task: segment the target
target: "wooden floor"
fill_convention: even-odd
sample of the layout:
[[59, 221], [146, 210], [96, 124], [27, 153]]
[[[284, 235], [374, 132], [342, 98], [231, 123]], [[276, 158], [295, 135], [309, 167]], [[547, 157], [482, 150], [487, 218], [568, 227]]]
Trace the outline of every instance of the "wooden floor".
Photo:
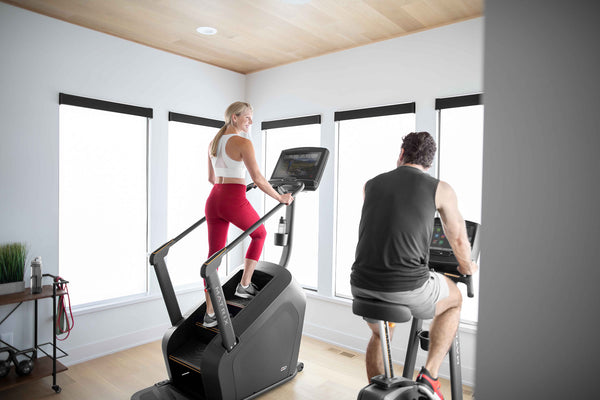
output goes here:
[[[77, 364], [57, 376], [57, 382], [63, 390], [57, 395], [51, 388], [52, 381], [51, 377], [16, 387], [0, 392], [0, 399], [5, 400], [33, 400], [42, 399], [65, 400], [123, 400], [130, 399], [133, 393], [167, 378], [161, 349], [160, 340], [83, 363]], [[302, 341], [299, 360], [305, 363], [305, 368], [291, 381], [260, 397], [264, 400], [286, 399], [293, 400], [355, 399], [361, 388], [367, 384], [364, 363], [364, 354], [349, 351], [305, 336]], [[450, 383], [443, 380], [442, 385], [446, 399], [450, 399]], [[464, 400], [471, 400], [471, 388], [464, 386]], [[399, 366], [394, 369], [399, 373], [403, 370]]]

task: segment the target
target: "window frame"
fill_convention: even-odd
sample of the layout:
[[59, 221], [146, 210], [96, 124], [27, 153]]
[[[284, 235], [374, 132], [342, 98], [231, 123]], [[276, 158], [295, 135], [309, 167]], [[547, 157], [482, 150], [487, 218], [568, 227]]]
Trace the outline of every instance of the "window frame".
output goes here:
[[[147, 297], [150, 293], [150, 281], [148, 257], [148, 253], [150, 245], [150, 120], [153, 119], [154, 113], [152, 108], [138, 106], [98, 99], [75, 95], [60, 92], [58, 97], [59, 113], [61, 105], [71, 106], [141, 117], [146, 118], [145, 145], [145, 214], [145, 280], [144, 284], [145, 288], [144, 292], [135, 293], [77, 304], [73, 306], [73, 310], [84, 309], [88, 309], [94, 307], [102, 307], [116, 303], [129, 301], [141, 297]], [[60, 250], [59, 252], [59, 264], [60, 262]]]
[[[262, 162], [266, 178], [270, 172], [266, 170], [266, 166], [267, 156], [266, 151], [267, 144], [266, 133], [270, 130], [293, 127], [297, 127], [309, 125], [319, 125], [320, 129], [322, 126], [322, 116], [319, 114], [310, 115], [283, 119], [263, 121], [261, 122], [262, 144]], [[300, 285], [304, 290], [315, 293], [318, 293], [319, 281], [319, 250], [317, 249], [316, 271], [317, 279], [316, 286], [310, 286], [298, 281]], [[262, 205], [264, 211], [266, 208], [266, 202], [267, 196], [263, 194], [262, 199]], [[321, 196], [319, 195], [318, 203], [320, 207]], [[319, 136], [319, 143], [321, 141], [322, 132]], [[297, 252], [292, 251], [292, 258]], [[296, 221], [294, 222], [298, 223], [297, 214], [295, 217]]]
[[[175, 122], [211, 128], [220, 129], [225, 125], [225, 121], [203, 117], [169, 111], [168, 116], [168, 122]], [[191, 283], [189, 284], [173, 284], [174, 289], [176, 292], [188, 290], [197, 287], [196, 283]], [[221, 271], [226, 275], [230, 273], [229, 255], [225, 255], [224, 265], [221, 265]], [[168, 233], [169, 219], [169, 206], [167, 203], [166, 214], [167, 233]], [[171, 131], [170, 133], [170, 126], [167, 135], [167, 142], [169, 146]], [[169, 183], [167, 183], [167, 200], [169, 197]], [[196, 222], [190, 221], [190, 227]], [[205, 224], [203, 228], [197, 227], [200, 229], [207, 229]], [[167, 168], [171, 167], [170, 166], [169, 162], [167, 162]], [[167, 149], [167, 156], [171, 150]], [[169, 175], [170, 171], [167, 171], [167, 178]], [[202, 256], [202, 261], [206, 260]]]
[[[346, 295], [338, 291], [338, 287], [337, 283], [338, 277], [338, 228], [339, 205], [340, 157], [340, 122], [355, 119], [362, 119], [407, 114], [415, 114], [415, 129], [416, 127], [416, 102], [407, 102], [388, 105], [364, 108], [341, 111], [334, 112], [335, 134], [335, 173], [334, 196], [335, 201], [334, 212], [334, 223], [333, 232], [334, 234], [332, 256], [333, 256], [332, 271], [332, 294], [333, 298], [342, 299], [351, 299], [351, 295]], [[358, 230], [358, 221], [357, 223], [357, 232]]]
[[[435, 103], [435, 109], [437, 113], [436, 124], [436, 138], [438, 145], [438, 149], [436, 157], [436, 172], [438, 179], [441, 177], [441, 154], [443, 149], [441, 145], [442, 127], [442, 111], [447, 109], [467, 107], [480, 105], [484, 106], [482, 93], [477, 93], [475, 94], [465, 95], [441, 98], [436, 98]], [[477, 314], [475, 319], [468, 319], [463, 317], [461, 312], [460, 322], [467, 325], [473, 326], [477, 326], [479, 313], [477, 308]], [[479, 270], [473, 278], [474, 291], [475, 295], [474, 299], [478, 302], [479, 294], [479, 286], [478, 282], [479, 278]], [[466, 295], [466, 289], [463, 285], [459, 285], [460, 290], [464, 294], [463, 298], [467, 299]], [[481, 214], [479, 220], [480, 221], [474, 221], [480, 223], [481, 219]]]

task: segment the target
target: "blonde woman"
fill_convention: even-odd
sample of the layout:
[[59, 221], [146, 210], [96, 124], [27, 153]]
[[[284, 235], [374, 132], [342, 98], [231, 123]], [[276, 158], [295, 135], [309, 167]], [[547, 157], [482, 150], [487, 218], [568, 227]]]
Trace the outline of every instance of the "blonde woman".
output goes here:
[[[225, 124], [216, 135], [209, 146], [208, 179], [214, 186], [206, 202], [205, 212], [208, 229], [209, 257], [225, 246], [230, 222], [242, 230], [246, 230], [260, 218], [246, 198], [246, 182], [245, 178], [247, 170], [256, 186], [265, 193], [279, 202], [289, 205], [293, 200], [291, 193], [280, 194], [272, 187], [261, 173], [256, 160], [253, 146], [247, 135], [252, 122], [253, 110], [250, 104], [243, 102], [235, 102], [225, 110]], [[240, 282], [237, 286], [235, 295], [244, 298], [250, 298], [256, 296], [257, 290], [250, 280], [260, 256], [266, 236], [266, 229], [262, 225], [250, 235], [251, 239], [244, 262], [244, 271]], [[213, 307], [207, 292], [205, 291], [207, 308], [203, 324], [208, 327], [215, 326], [217, 322]]]

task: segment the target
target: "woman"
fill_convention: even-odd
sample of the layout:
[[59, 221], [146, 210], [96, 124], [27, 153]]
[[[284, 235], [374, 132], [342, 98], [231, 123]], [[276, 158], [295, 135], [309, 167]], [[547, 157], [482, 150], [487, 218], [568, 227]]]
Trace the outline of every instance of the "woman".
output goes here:
[[[281, 195], [272, 187], [260, 172], [251, 141], [245, 137], [252, 123], [253, 110], [249, 103], [235, 102], [229, 106], [225, 112], [225, 124], [216, 135], [209, 147], [208, 179], [214, 185], [206, 203], [205, 212], [208, 229], [209, 257], [226, 245], [227, 234], [230, 223], [245, 231], [260, 218], [246, 198], [246, 186], [245, 175], [247, 169], [255, 185], [265, 193], [279, 202], [289, 205], [294, 199], [289, 193]], [[252, 239], [244, 261], [244, 270], [241, 281], [237, 286], [235, 295], [244, 298], [250, 298], [256, 295], [257, 291], [251, 280], [255, 268], [261, 254], [266, 234], [266, 228], [262, 225], [250, 235]], [[206, 303], [206, 312], [203, 324], [208, 327], [215, 326], [217, 322], [209, 295], [205, 289]]]

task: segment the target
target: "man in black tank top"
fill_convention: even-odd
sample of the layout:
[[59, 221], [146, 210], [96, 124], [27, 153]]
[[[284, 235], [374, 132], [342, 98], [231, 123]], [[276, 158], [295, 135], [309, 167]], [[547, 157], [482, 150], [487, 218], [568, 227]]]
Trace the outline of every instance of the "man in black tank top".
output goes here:
[[367, 289], [385, 292], [397, 292], [413, 290], [423, 285], [429, 276], [428, 264], [429, 252], [429, 243], [432, 235], [435, 212], [435, 196], [438, 180], [419, 169], [409, 166], [403, 165], [392, 171], [380, 175], [368, 181], [365, 186], [365, 198], [359, 230], [359, 239], [356, 250], [356, 258], [351, 277], [352, 285]]
[[[430, 176], [427, 172], [433, 161], [436, 150], [436, 143], [428, 132], [412, 132], [404, 138], [396, 169], [376, 176], [365, 184], [363, 204], [356, 255], [351, 274], [351, 288], [354, 296], [372, 298], [408, 306], [414, 316], [424, 319], [433, 319], [430, 329], [430, 348], [427, 361], [416, 380], [429, 386], [443, 400], [437, 379], [438, 371], [458, 328], [462, 298], [456, 284], [441, 274], [429, 271], [429, 245], [433, 231], [433, 224], [436, 211], [440, 213], [446, 235], [459, 263], [459, 272], [469, 276], [478, 269], [477, 264], [471, 261], [470, 247], [463, 218], [459, 212], [455, 193], [449, 185]], [[380, 350], [379, 328], [375, 321], [367, 321], [372, 331], [372, 336], [367, 348], [366, 362], [368, 378], [384, 373]]]

